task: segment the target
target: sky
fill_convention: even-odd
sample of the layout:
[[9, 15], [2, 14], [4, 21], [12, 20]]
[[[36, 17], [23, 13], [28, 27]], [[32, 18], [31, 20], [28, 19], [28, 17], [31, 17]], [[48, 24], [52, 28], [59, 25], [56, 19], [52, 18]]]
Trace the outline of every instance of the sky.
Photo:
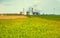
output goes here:
[[23, 7], [25, 12], [26, 12], [30, 6], [31, 7], [32, 7], [39, 10], [41, 14], [59, 14], [60, 16], [60, 0], [0, 0], [0, 12], [1, 14], [6, 13], [18, 13], [19, 14], [23, 9]]

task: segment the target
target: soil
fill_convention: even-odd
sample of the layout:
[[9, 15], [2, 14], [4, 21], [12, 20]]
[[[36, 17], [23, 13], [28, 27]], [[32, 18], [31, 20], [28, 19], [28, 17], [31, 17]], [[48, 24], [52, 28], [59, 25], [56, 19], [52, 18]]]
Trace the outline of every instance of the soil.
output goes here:
[[11, 19], [22, 18], [27, 18], [27, 16], [0, 16], [0, 19]]

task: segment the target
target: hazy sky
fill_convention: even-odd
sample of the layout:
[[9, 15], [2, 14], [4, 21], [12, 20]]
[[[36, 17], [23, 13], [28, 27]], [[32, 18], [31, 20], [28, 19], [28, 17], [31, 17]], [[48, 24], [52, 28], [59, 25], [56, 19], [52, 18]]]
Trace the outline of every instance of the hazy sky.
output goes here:
[[25, 8], [25, 12], [29, 7], [33, 7], [39, 9], [41, 13], [45, 13], [50, 14], [54, 13], [55, 14], [60, 14], [60, 0], [0, 0], [0, 13], [20, 13], [18, 12], [22, 11], [23, 8]]

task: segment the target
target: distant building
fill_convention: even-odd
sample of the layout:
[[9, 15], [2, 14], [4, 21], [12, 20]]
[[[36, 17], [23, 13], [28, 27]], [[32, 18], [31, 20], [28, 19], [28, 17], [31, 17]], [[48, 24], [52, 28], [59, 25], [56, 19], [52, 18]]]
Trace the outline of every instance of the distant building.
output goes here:
[[27, 10], [26, 15], [30, 15], [30, 11], [29, 13]]
[[40, 15], [40, 13], [38, 12], [33, 12], [33, 15]]
[[37, 9], [31, 8], [32, 15], [40, 15], [40, 14]]
[[24, 12], [20, 12], [20, 15], [24, 15]]

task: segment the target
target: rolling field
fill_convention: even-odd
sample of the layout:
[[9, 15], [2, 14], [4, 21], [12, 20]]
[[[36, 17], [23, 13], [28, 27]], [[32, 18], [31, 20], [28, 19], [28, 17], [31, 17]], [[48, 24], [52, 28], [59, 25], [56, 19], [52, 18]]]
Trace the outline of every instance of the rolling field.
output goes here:
[[[45, 16], [38, 16], [40, 17], [35, 16], [37, 17], [33, 16], [32, 17], [24, 18], [10, 19], [0, 19], [0, 38], [60, 38], [60, 17], [59, 19], [60, 16], [59, 17], [57, 16], [52, 16], [54, 17], [50, 16], [51, 17]], [[58, 19], [56, 19], [57, 17]], [[47, 19], [47, 17], [48, 17], [48, 18]]]

